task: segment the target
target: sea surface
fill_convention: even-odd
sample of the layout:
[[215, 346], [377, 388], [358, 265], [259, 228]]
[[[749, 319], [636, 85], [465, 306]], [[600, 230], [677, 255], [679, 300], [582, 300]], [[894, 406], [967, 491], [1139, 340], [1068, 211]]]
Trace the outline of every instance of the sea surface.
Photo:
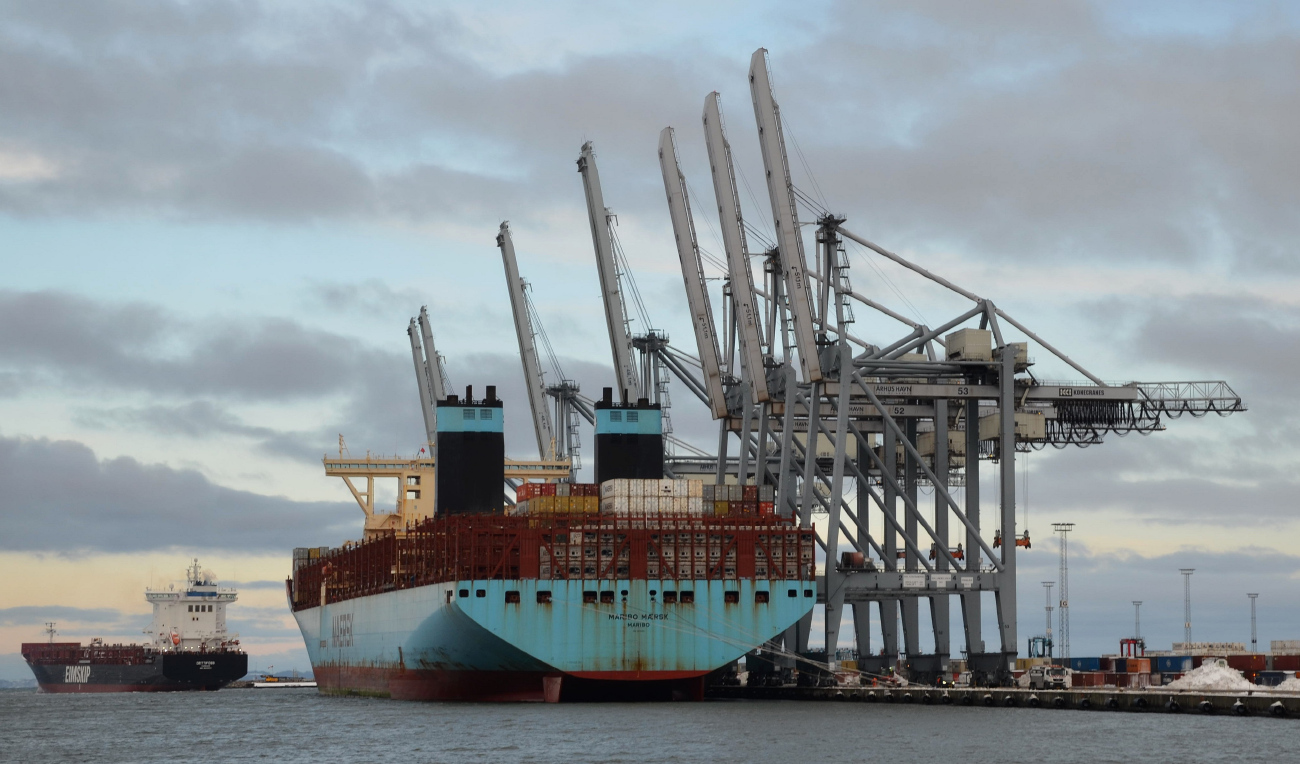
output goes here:
[[785, 764], [898, 762], [1300, 762], [1300, 720], [1178, 714], [778, 701], [721, 701], [651, 704], [442, 704], [321, 696], [311, 689], [227, 689], [215, 693], [41, 694], [33, 690], [0, 690], [0, 761], [13, 762], [353, 762], [765, 762]]

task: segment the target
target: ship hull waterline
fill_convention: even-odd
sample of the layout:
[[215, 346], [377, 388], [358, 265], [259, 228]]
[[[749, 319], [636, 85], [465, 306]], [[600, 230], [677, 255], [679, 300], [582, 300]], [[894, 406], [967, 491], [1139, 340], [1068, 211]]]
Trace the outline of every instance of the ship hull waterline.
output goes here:
[[[803, 580], [549, 580], [527, 579], [448, 582], [360, 597], [296, 611], [320, 693], [369, 695], [405, 700], [462, 701], [700, 700], [706, 676], [782, 633], [812, 609], [814, 584]], [[664, 594], [690, 594], [695, 602], [664, 603]]]
[[78, 693], [216, 691], [247, 674], [247, 655], [242, 653], [179, 653], [160, 656], [150, 663], [136, 664], [91, 663], [62, 664], [54, 663], [28, 664], [37, 679], [38, 688], [45, 693]]

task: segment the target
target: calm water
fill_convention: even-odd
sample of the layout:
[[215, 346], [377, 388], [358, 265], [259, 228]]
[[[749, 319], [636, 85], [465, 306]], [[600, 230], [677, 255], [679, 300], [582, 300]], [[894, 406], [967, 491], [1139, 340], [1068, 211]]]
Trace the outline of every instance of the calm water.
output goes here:
[[176, 694], [44, 695], [29, 691], [0, 691], [0, 762], [206, 762], [223, 761], [324, 762], [772, 762], [806, 764], [825, 761], [952, 762], [1275, 762], [1300, 760], [1300, 720], [1015, 709], [753, 701], [636, 705], [422, 704], [370, 699], [321, 697], [312, 690], [247, 690]]

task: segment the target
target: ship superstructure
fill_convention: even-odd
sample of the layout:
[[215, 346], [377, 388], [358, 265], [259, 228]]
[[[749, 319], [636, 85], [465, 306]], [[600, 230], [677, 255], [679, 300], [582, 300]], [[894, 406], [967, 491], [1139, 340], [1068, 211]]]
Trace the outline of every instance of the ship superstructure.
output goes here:
[[152, 637], [153, 645], [160, 648], [172, 647], [184, 650], [197, 649], [213, 649], [236, 640], [238, 635], [228, 634], [226, 622], [226, 606], [237, 600], [237, 592], [233, 588], [219, 587], [212, 572], [203, 570], [195, 558], [187, 571], [187, 579], [184, 587], [178, 588], [173, 585], [165, 589], [146, 589], [146, 598], [153, 606], [153, 621], [147, 633]]

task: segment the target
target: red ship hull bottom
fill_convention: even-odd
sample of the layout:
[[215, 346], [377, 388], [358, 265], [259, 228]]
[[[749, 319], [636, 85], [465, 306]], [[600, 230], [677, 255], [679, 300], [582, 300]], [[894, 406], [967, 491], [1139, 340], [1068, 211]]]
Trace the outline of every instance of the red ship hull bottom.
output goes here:
[[318, 666], [313, 669], [319, 692], [331, 694], [382, 696], [400, 700], [431, 701], [532, 702], [643, 701], [695, 701], [703, 699], [706, 674], [694, 672], [591, 672], [580, 675], [545, 672], [398, 669], [349, 666]]

